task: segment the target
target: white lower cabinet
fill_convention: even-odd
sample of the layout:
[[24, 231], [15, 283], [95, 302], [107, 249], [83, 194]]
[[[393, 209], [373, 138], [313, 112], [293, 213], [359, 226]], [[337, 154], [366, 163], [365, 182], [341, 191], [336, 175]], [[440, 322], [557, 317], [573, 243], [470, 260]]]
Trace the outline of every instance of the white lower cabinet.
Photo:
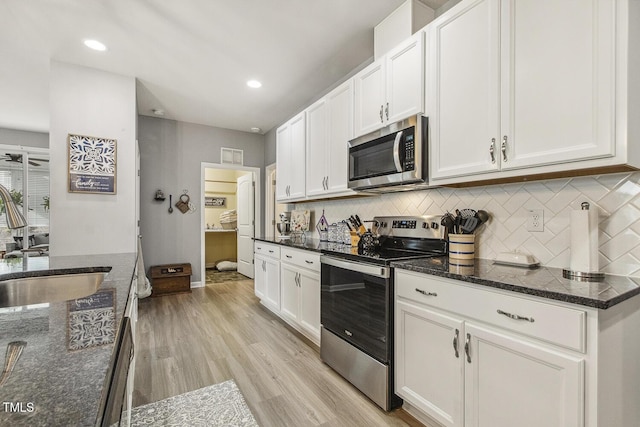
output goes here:
[[464, 379], [460, 340], [464, 340], [463, 322], [460, 318], [448, 316], [418, 305], [396, 301], [396, 393], [422, 411], [430, 415], [444, 426], [463, 426], [463, 407]]
[[262, 300], [263, 304], [273, 311], [279, 312], [280, 308], [280, 249], [277, 245], [260, 242], [255, 242], [254, 245], [254, 291], [256, 296]]
[[465, 379], [465, 426], [484, 427], [514, 426], [531, 427], [544, 426], [555, 427], [584, 426], [584, 357], [575, 356], [532, 343], [520, 337], [508, 335], [489, 328], [481, 327], [470, 322], [465, 325]]
[[[288, 249], [282, 249], [281, 268], [281, 317], [318, 345], [320, 338], [320, 271], [319, 255], [308, 251]], [[300, 266], [300, 262], [304, 262], [304, 267]]]
[[255, 276], [254, 280], [255, 294], [270, 311], [277, 315], [316, 344], [320, 344], [320, 254], [316, 252], [285, 247], [260, 241], [256, 241], [254, 245], [255, 259]]
[[[585, 375], [587, 355], [546, 344], [516, 331], [524, 324], [534, 325], [543, 321], [543, 317], [562, 316], [557, 305], [549, 305], [547, 312], [541, 302], [456, 285], [456, 281], [396, 270], [395, 324], [395, 392], [405, 400], [405, 409], [430, 425], [435, 421], [444, 426], [500, 427], [521, 426], [575, 427], [596, 424], [585, 424]], [[516, 307], [523, 312], [513, 313], [524, 317], [533, 312], [537, 314], [535, 321], [511, 319], [499, 313]], [[482, 305], [490, 309], [486, 319], [480, 310], [477, 317], [470, 316], [465, 306]], [[578, 324], [578, 329], [570, 333], [584, 334], [585, 330]], [[532, 330], [530, 335], [542, 335], [541, 339], [547, 338], [538, 330]], [[488, 298], [480, 298], [477, 292], [490, 294]], [[571, 316], [577, 310], [567, 307]], [[554, 339], [551, 329], [548, 342]], [[495, 324], [490, 320], [495, 313]], [[468, 291], [468, 298], [461, 297]], [[563, 328], [559, 322], [555, 328]]]

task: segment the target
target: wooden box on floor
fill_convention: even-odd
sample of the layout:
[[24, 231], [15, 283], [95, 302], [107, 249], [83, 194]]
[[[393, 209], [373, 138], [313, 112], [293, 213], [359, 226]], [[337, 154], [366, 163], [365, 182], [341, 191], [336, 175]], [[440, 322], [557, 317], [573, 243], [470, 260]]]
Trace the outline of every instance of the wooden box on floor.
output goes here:
[[178, 264], [170, 264], [154, 266], [150, 267], [152, 292], [152, 297], [187, 292], [191, 292], [190, 283], [191, 271], [191, 267], [190, 263], [182, 263]]

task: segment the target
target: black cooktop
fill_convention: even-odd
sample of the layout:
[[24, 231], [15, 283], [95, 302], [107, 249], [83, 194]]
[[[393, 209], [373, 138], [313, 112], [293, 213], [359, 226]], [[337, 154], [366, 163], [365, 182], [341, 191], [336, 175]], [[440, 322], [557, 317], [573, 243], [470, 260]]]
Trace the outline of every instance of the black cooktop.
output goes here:
[[447, 254], [445, 248], [434, 248], [430, 250], [424, 251], [389, 248], [380, 247], [375, 250], [363, 250], [362, 248], [343, 246], [336, 246], [335, 248], [323, 249], [321, 253], [343, 259], [359, 262], [364, 262], [379, 265], [389, 265], [391, 262], [439, 256]]

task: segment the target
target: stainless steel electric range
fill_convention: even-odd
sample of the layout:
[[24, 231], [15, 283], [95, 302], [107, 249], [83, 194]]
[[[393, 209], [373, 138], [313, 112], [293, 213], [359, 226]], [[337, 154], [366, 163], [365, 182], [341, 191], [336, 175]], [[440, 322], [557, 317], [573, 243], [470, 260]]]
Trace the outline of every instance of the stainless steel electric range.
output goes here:
[[394, 276], [391, 262], [396, 261], [446, 255], [447, 247], [440, 216], [424, 216], [374, 217], [372, 233], [377, 234], [379, 243], [373, 247], [356, 249], [348, 247], [338, 247], [324, 251], [321, 260], [321, 359], [349, 381], [383, 409], [388, 411], [401, 405], [403, 401], [393, 393], [393, 312]]

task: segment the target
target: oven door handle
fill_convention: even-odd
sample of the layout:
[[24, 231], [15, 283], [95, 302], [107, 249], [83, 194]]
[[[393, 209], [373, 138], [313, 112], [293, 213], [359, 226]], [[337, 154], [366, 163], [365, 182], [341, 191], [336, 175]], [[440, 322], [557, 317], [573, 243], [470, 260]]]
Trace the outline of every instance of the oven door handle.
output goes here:
[[403, 134], [403, 131], [399, 131], [396, 135], [395, 137], [393, 149], [393, 153], [394, 163], [398, 173], [403, 172], [402, 164], [401, 164], [399, 148], [401, 139]]
[[320, 258], [321, 264], [324, 264], [348, 270], [366, 274], [377, 277], [384, 278], [390, 278], [390, 267], [378, 266], [367, 264], [346, 261], [323, 255]]

